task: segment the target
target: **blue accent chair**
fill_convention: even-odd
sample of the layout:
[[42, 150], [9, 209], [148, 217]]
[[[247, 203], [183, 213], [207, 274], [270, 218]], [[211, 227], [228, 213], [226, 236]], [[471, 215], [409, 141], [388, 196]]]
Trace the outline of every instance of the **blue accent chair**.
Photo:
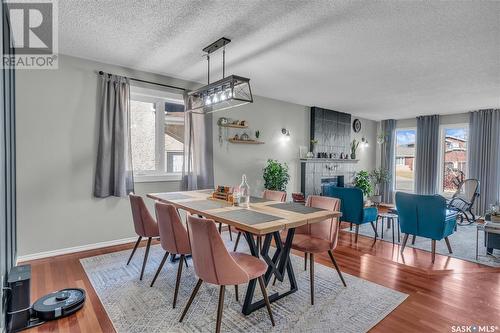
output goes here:
[[435, 260], [435, 249], [437, 240], [445, 239], [449, 252], [452, 253], [452, 251], [448, 236], [454, 232], [457, 218], [457, 213], [447, 209], [447, 203], [445, 198], [439, 195], [422, 195], [396, 192], [396, 206], [399, 218], [401, 232], [405, 234], [401, 250], [402, 253], [406, 245], [409, 235], [419, 236], [432, 239], [432, 264]]
[[373, 207], [364, 207], [363, 192], [358, 188], [339, 187], [329, 184], [324, 186], [323, 187], [323, 195], [340, 199], [341, 200], [340, 209], [342, 213], [341, 222], [348, 222], [355, 225], [355, 244], [358, 241], [359, 225], [366, 223], [370, 223], [375, 233], [375, 240], [378, 236], [374, 223], [377, 220], [378, 212], [377, 208]]

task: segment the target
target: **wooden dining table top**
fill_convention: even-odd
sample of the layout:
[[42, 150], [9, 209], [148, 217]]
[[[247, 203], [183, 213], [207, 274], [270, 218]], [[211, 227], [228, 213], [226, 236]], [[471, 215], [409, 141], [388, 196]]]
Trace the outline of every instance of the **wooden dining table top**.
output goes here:
[[275, 201], [270, 201], [259, 198], [252, 197], [249, 208], [244, 208], [240, 206], [235, 206], [225, 201], [210, 198], [211, 190], [199, 190], [197, 191], [188, 191], [157, 193], [151, 193], [146, 196], [154, 200], [174, 205], [175, 207], [189, 212], [192, 214], [198, 214], [216, 221], [233, 226], [256, 235], [263, 235], [286, 229], [295, 228], [303, 225], [316, 223], [331, 218], [339, 218], [342, 214], [337, 211], [331, 211], [312, 207], [308, 207], [297, 203], [283, 203]]

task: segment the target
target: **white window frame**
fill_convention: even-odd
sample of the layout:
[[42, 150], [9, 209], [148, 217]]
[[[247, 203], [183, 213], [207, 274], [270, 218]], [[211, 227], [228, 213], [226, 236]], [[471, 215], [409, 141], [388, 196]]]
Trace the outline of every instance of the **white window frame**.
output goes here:
[[160, 170], [166, 170], [165, 138], [164, 134], [164, 130], [166, 122], [184, 124], [184, 118], [165, 116], [165, 103], [168, 102], [180, 104], [184, 103], [180, 95], [164, 91], [149, 89], [137, 86], [131, 86], [131, 100], [150, 103], [153, 103], [155, 107], [155, 170], [147, 171], [138, 171], [134, 170], [134, 182], [138, 183], [147, 182], [181, 181], [183, 175], [179, 173], [170, 173]]
[[[469, 133], [469, 123], [458, 123], [456, 124], [441, 124], [439, 129], [440, 133], [440, 140], [438, 162], [438, 190], [441, 195], [450, 197], [450, 193], [444, 192], [443, 187], [444, 162], [445, 132], [446, 129], [465, 128], [467, 129], [467, 133]], [[467, 141], [466, 162], [469, 166], [469, 141]], [[466, 169], [465, 176], [466, 178], [468, 175], [468, 167]]]
[[396, 187], [396, 168], [397, 166], [396, 161], [397, 157], [396, 153], [397, 145], [397, 132], [400, 131], [406, 131], [411, 130], [415, 131], [415, 154], [413, 162], [413, 167], [414, 181], [415, 179], [415, 167], [416, 157], [417, 135], [417, 128], [415, 127], [403, 127], [399, 128], [396, 128], [395, 131], [393, 147], [394, 151], [393, 166], [394, 173], [392, 176], [393, 191], [399, 191], [407, 193], [415, 193], [415, 180], [413, 186], [413, 191], [408, 191], [398, 190]]

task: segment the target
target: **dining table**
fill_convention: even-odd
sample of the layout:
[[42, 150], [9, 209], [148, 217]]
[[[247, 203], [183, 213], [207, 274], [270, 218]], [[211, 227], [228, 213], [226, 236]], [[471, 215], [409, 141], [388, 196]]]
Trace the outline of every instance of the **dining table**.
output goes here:
[[[178, 209], [213, 220], [237, 228], [242, 231], [248, 244], [251, 255], [262, 258], [267, 264], [268, 268], [264, 276], [264, 281], [267, 287], [273, 275], [282, 283], [286, 275], [290, 283], [290, 288], [284, 292], [277, 292], [269, 295], [269, 301], [274, 302], [296, 292], [298, 288], [290, 258], [291, 247], [296, 228], [302, 226], [319, 222], [332, 218], [340, 218], [341, 212], [311, 207], [297, 203], [272, 201], [252, 196], [248, 207], [236, 206], [226, 201], [211, 198], [212, 189], [204, 190], [157, 193], [151, 193], [146, 196], [157, 201], [172, 204]], [[242, 310], [243, 314], [248, 315], [254, 311], [265, 306], [264, 299], [254, 300], [254, 293], [256, 286], [256, 278], [248, 283]], [[265, 237], [262, 246], [259, 252], [254, 236]], [[273, 239], [275, 250], [273, 254], [269, 253]], [[281, 240], [283, 234], [285, 239]]]

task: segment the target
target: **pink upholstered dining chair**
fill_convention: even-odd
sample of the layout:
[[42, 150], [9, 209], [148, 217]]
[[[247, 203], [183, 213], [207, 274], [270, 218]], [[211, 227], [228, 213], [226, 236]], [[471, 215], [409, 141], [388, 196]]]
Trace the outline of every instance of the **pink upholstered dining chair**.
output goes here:
[[[267, 189], [263, 191], [262, 195], [263, 199], [274, 201], [285, 202], [286, 200], [287, 193], [285, 191], [281, 191], [267, 190]], [[237, 228], [236, 229], [238, 232], [234, 248], [233, 252], [234, 251], [236, 251], [239, 243], [239, 241], [243, 231]], [[257, 245], [260, 253], [261, 245], [261, 236], [257, 236]]]
[[143, 237], [147, 237], [148, 239], [144, 258], [140, 276], [140, 280], [142, 280], [148, 256], [151, 243], [153, 237], [159, 237], [159, 231], [158, 226], [156, 222], [149, 212], [141, 196], [133, 195], [135, 194], [131, 193], [129, 195], [135, 231], [138, 236], [139, 236], [137, 241], [127, 262], [127, 266], [129, 264], [140, 242]]
[[199, 278], [179, 321], [182, 322], [189, 308], [203, 281], [220, 286], [216, 326], [216, 333], [220, 332], [222, 318], [225, 287], [227, 285], [237, 285], [250, 282], [249, 281], [257, 278], [259, 283], [272, 324], [274, 327], [274, 321], [263, 278], [263, 274], [267, 271], [267, 264], [263, 261], [257, 258], [247, 254], [234, 252], [230, 253], [227, 250], [213, 220], [205, 219], [189, 215], [188, 222], [189, 237], [191, 245], [193, 262], [196, 274]]
[[166, 251], [155, 275], [151, 283], [150, 287], [153, 286], [167, 259], [170, 254], [179, 254], [180, 258], [178, 261], [178, 268], [175, 288], [173, 300], [173, 308], [175, 308], [178, 294], [183, 265], [186, 260], [185, 256], [191, 254], [191, 249], [188, 236], [187, 231], [182, 222], [177, 210], [173, 205], [164, 203], [156, 202], [155, 208], [159, 231], [161, 246]]
[[[309, 254], [310, 260], [310, 278], [311, 304], [314, 305], [314, 255], [319, 253], [328, 252], [331, 260], [344, 286], [347, 286], [338, 265], [333, 255], [332, 251], [336, 248], [337, 244], [339, 228], [339, 222], [337, 218], [332, 218], [320, 222], [301, 226], [296, 229], [291, 248], [305, 253], [305, 269], [307, 269], [307, 258]], [[311, 195], [307, 197], [306, 206], [314, 207], [334, 211], [340, 211], [340, 200], [336, 198]], [[284, 237], [287, 235], [283, 233], [282, 236]]]

